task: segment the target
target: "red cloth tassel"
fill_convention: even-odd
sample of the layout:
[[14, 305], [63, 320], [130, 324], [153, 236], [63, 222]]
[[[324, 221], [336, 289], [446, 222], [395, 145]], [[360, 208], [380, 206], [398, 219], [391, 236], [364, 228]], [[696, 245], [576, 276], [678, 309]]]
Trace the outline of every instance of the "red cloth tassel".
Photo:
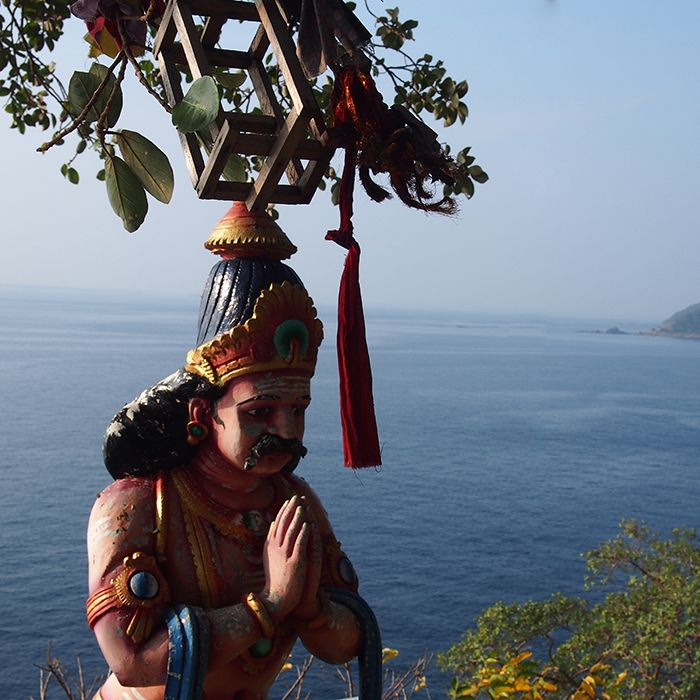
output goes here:
[[353, 235], [352, 215], [353, 211], [353, 195], [357, 149], [356, 145], [347, 145], [344, 167], [340, 185], [340, 228], [327, 232], [326, 239], [335, 242], [348, 250], [340, 285], [338, 307], [337, 349], [340, 383], [340, 406], [345, 465], [354, 469], [381, 465], [381, 457], [372, 390], [372, 377], [370, 360], [366, 340], [366, 333], [359, 279], [360, 247]]

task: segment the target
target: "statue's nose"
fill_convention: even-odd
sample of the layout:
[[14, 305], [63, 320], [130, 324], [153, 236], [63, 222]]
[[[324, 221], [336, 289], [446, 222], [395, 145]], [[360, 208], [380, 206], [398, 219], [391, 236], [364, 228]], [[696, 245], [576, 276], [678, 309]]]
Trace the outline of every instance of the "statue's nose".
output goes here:
[[297, 424], [293, 410], [282, 410], [277, 412], [274, 422], [274, 431], [280, 438], [288, 439], [299, 438]]

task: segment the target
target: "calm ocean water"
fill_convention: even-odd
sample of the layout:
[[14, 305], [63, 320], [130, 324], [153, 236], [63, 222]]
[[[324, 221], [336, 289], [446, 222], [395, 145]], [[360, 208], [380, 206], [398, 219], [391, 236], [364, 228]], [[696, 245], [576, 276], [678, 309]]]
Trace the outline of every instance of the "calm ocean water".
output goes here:
[[[406, 662], [424, 651], [440, 651], [455, 642], [479, 610], [495, 601], [545, 597], [551, 590], [582, 593], [583, 565], [579, 554], [614, 534], [621, 517], [639, 517], [665, 532], [677, 525], [699, 526], [700, 384], [700, 342], [648, 337], [579, 334], [577, 329], [606, 326], [606, 320], [585, 322], [377, 313], [367, 314], [384, 463], [381, 472], [342, 469], [332, 315], [325, 312], [327, 343], [322, 347], [305, 442], [311, 451], [299, 470], [319, 492], [337, 532], [360, 574], [363, 593], [378, 613], [385, 645], [398, 648]], [[101, 462], [101, 435], [112, 414], [144, 388], [181, 365], [193, 341], [197, 298], [169, 301], [112, 294], [0, 287], [0, 344], [4, 365], [0, 383], [1, 545], [0, 698], [24, 699], [39, 692], [36, 665], [44, 659], [47, 642], [68, 665], [78, 653], [89, 673], [102, 671], [101, 657], [85, 622], [86, 570], [84, 547], [86, 520], [96, 494], [110, 479]], [[311, 697], [327, 700], [340, 696], [318, 680]], [[442, 678], [435, 676], [433, 697], [441, 697]]]

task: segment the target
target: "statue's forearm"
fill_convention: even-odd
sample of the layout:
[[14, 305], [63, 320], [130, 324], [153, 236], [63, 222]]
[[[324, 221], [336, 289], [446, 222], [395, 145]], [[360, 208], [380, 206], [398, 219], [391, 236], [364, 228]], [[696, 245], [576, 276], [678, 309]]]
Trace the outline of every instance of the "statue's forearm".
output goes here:
[[357, 656], [361, 643], [361, 631], [360, 626], [355, 616], [348, 608], [341, 604], [333, 602], [328, 602], [324, 623], [318, 626], [312, 621], [297, 621], [295, 626], [301, 640], [308, 651], [325, 662], [332, 664], [342, 664]]
[[260, 627], [246, 610], [243, 604], [206, 611], [210, 624], [210, 635], [209, 664], [210, 668], [227, 664], [240, 655], [260, 638]]

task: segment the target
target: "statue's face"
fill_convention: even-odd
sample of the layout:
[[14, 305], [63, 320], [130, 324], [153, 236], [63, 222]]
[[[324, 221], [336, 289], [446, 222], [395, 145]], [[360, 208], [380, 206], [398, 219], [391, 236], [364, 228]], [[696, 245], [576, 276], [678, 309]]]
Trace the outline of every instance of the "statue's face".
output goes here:
[[[304, 415], [310, 401], [310, 379], [281, 370], [272, 372], [250, 374], [233, 380], [229, 383], [225, 394], [212, 404], [211, 438], [222, 455], [237, 468], [243, 470], [252, 447], [266, 434], [289, 440], [294, 439], [301, 441], [304, 433]], [[287, 450], [260, 457], [255, 464], [253, 474], [258, 475], [278, 473], [293, 457]]]

